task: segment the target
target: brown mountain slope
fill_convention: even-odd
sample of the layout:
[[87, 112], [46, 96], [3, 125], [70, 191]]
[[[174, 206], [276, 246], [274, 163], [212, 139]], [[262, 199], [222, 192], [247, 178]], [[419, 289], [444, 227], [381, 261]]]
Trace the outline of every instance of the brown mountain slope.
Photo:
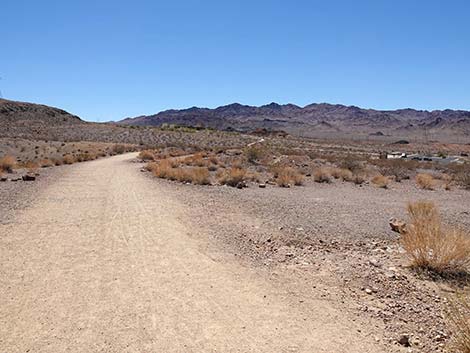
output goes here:
[[458, 142], [467, 142], [470, 138], [470, 112], [456, 110], [430, 111], [424, 111], [409, 109], [386, 111], [359, 108], [354, 106], [334, 105], [325, 103], [308, 105], [303, 108], [292, 104], [281, 105], [274, 103], [258, 107], [243, 105], [236, 103], [214, 109], [202, 108], [195, 107], [182, 110], [169, 110], [153, 115], [125, 119], [119, 122], [126, 125], [159, 126], [165, 123], [184, 125], [210, 127], [223, 130], [232, 129], [245, 132], [261, 128], [276, 130], [284, 130], [295, 135], [311, 137], [345, 137], [395, 139], [401, 138], [434, 140]]

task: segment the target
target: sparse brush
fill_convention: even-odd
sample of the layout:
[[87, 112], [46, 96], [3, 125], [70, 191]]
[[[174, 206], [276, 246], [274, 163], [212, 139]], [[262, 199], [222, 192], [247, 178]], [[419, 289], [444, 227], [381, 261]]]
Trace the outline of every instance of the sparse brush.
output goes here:
[[388, 187], [390, 180], [388, 177], [381, 175], [376, 175], [371, 181], [373, 184], [380, 188], [384, 188], [384, 189], [388, 188]]
[[54, 162], [52, 160], [48, 159], [41, 159], [39, 163], [41, 168], [45, 168], [50, 167], [54, 165]]
[[157, 163], [149, 163], [148, 166], [149, 170], [156, 176], [160, 178], [167, 178], [172, 175], [171, 174], [173, 168], [170, 161], [166, 159], [162, 160]]
[[344, 181], [353, 181], [353, 174], [351, 170], [343, 168], [330, 168], [330, 175], [336, 179], [340, 179]]
[[29, 172], [36, 172], [38, 170], [39, 166], [39, 164], [37, 162], [33, 161], [26, 161], [23, 165], [24, 168], [28, 169]]
[[223, 185], [227, 185], [235, 187], [240, 183], [244, 181], [247, 173], [245, 169], [232, 167], [230, 169], [222, 171], [218, 175], [218, 181]]
[[434, 187], [435, 189], [437, 183], [433, 176], [429, 174], [423, 173], [416, 175], [416, 182], [419, 187], [426, 190], [434, 190]]
[[320, 168], [316, 170], [315, 170], [313, 174], [314, 180], [315, 182], [322, 183], [330, 183], [332, 177], [328, 168]]
[[449, 301], [450, 305], [447, 313], [447, 317], [453, 330], [453, 337], [452, 342], [456, 352], [465, 353], [470, 353], [470, 291], [459, 293]]
[[197, 167], [187, 170], [189, 181], [194, 184], [201, 185], [208, 185], [210, 184], [209, 173], [208, 169], [203, 167]]
[[138, 158], [144, 161], [153, 161], [155, 158], [153, 151], [149, 150], [144, 150], [140, 152]]
[[261, 159], [264, 153], [262, 149], [259, 146], [253, 145], [254, 146], [246, 147], [243, 152], [248, 162], [253, 163], [254, 163], [260, 159]]
[[347, 155], [340, 163], [340, 168], [347, 169], [351, 171], [351, 172], [355, 172], [361, 169], [362, 169], [362, 164], [360, 160], [352, 155]]
[[0, 159], [0, 171], [5, 171], [3, 172], [11, 173], [16, 165], [16, 161], [14, 157], [8, 155], [1, 158]]
[[126, 152], [127, 151], [127, 147], [125, 145], [121, 144], [117, 144], [113, 146], [112, 150], [114, 154], [122, 154]]
[[361, 185], [366, 182], [367, 179], [365, 175], [361, 173], [358, 173], [353, 175], [352, 182], [357, 185]]
[[277, 185], [283, 187], [288, 187], [292, 185], [302, 185], [304, 177], [299, 172], [294, 169], [290, 167], [286, 167], [279, 171], [276, 180]]
[[470, 234], [465, 234], [462, 230], [455, 229], [442, 225], [438, 210], [432, 202], [422, 202], [410, 203], [408, 206], [408, 212], [410, 221], [406, 231], [401, 236], [401, 242], [405, 250], [412, 260], [412, 266], [423, 269], [429, 270], [439, 274], [465, 272], [469, 270], [470, 262]]
[[75, 163], [76, 160], [75, 159], [72, 155], [65, 155], [62, 160], [63, 164], [65, 164], [69, 165]]

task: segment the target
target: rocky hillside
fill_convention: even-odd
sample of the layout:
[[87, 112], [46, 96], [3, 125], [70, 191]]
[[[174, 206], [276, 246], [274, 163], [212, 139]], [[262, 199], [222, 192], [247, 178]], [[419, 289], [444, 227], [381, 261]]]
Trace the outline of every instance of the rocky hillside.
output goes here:
[[219, 146], [239, 147], [256, 140], [254, 136], [235, 135], [220, 131], [200, 131], [190, 134], [186, 134], [179, 131], [166, 131], [153, 127], [141, 127], [120, 125], [109, 123], [96, 123], [83, 121], [78, 117], [63, 110], [43, 105], [0, 99], [0, 152], [5, 148], [1, 140], [13, 139], [74, 142], [81, 141], [134, 144], [150, 146], [183, 145], [187, 144], [210, 148], [214, 146]]
[[434, 140], [458, 142], [470, 142], [470, 112], [453, 110], [433, 111], [422, 111], [411, 109], [405, 109], [390, 111], [385, 111], [366, 109], [350, 106], [326, 104], [313, 104], [302, 107], [291, 104], [281, 105], [274, 103], [258, 107], [243, 105], [237, 103], [212, 109], [195, 107], [183, 110], [167, 110], [154, 115], [123, 119], [119, 124], [147, 126], [159, 126], [165, 123], [182, 125], [210, 127], [223, 130], [236, 130], [246, 132], [261, 128], [272, 130], [283, 130], [291, 134], [299, 136], [341, 138], [346, 137], [380, 139], [394, 139], [407, 138], [417, 140]]

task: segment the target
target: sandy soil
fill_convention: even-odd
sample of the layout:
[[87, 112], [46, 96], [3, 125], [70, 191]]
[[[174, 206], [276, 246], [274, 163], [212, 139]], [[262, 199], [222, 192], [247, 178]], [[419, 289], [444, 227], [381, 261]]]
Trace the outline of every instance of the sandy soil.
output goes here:
[[[125, 155], [70, 166], [57, 180], [38, 191], [28, 207], [16, 212], [14, 218], [0, 225], [0, 347], [3, 352], [56, 352], [63, 351], [98, 352], [379, 352], [391, 350], [374, 337], [384, 329], [379, 322], [364, 321], [329, 300], [325, 300], [318, 294], [323, 288], [315, 288], [290, 271], [278, 271], [274, 281], [265, 271], [248, 266], [238, 259], [207, 244], [212, 239], [196, 228], [200, 221], [192, 218], [187, 206], [167, 191], [164, 184], [155, 182], [139, 171], [140, 165], [129, 161], [135, 155]], [[211, 205], [192, 204], [202, 210]], [[237, 223], [236, 213], [229, 219]], [[299, 301], [299, 292], [304, 294]]]

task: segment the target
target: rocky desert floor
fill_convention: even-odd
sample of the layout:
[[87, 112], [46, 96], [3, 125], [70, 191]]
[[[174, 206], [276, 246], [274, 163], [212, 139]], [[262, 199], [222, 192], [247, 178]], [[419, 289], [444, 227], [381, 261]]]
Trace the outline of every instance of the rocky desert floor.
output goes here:
[[408, 260], [399, 245], [399, 235], [389, 230], [390, 217], [406, 219], [405, 208], [408, 201], [433, 200], [447, 223], [470, 229], [470, 192], [459, 188], [432, 191], [419, 189], [410, 181], [395, 183], [386, 189], [337, 181], [331, 184], [318, 184], [308, 178], [302, 187], [281, 188], [268, 184], [264, 189], [253, 183], [242, 189], [220, 186], [188, 185], [156, 178], [144, 171], [133, 153], [83, 163], [42, 169], [36, 182], [0, 182], [0, 297], [0, 348], [6, 352], [106, 351], [111, 352], [416, 352], [446, 351], [452, 333], [444, 322], [447, 297], [462, 283], [431, 279], [408, 268]]

